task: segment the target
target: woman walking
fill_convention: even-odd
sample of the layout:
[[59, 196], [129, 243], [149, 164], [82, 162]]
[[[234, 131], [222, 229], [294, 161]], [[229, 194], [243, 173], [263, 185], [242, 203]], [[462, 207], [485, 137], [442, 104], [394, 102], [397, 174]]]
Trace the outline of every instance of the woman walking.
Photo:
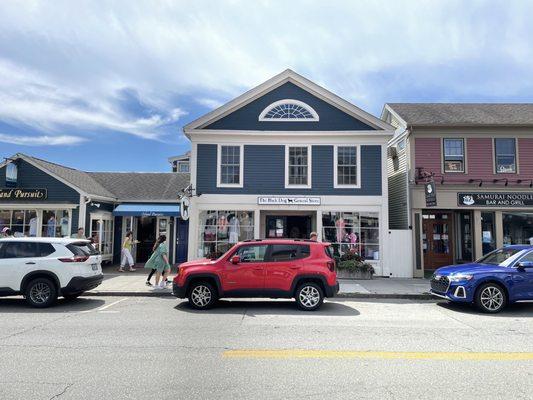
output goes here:
[[127, 263], [131, 272], [137, 270], [133, 268], [134, 262], [131, 252], [133, 244], [133, 235], [131, 231], [128, 231], [122, 246], [121, 255], [121, 261], [120, 268], [117, 270], [120, 272], [124, 272], [124, 268]]
[[[166, 244], [166, 235], [160, 235], [155, 244], [153, 248], [153, 253], [150, 258], [145, 264], [144, 268], [149, 268], [152, 270], [149, 275], [147, 281], [147, 285], [155, 269], [156, 274], [155, 283], [155, 289], [165, 289], [167, 281], [167, 277], [170, 271], [170, 265], [168, 259], [168, 250]], [[159, 282], [162, 275], [161, 284]]]

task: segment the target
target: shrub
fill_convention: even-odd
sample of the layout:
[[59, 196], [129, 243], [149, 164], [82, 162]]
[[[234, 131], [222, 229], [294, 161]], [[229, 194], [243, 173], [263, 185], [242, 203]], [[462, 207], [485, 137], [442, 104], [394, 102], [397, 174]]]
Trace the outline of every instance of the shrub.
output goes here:
[[339, 270], [345, 270], [349, 272], [368, 272], [373, 275], [375, 271], [372, 265], [363, 261], [360, 261], [353, 259], [349, 260], [342, 260], [336, 264]]

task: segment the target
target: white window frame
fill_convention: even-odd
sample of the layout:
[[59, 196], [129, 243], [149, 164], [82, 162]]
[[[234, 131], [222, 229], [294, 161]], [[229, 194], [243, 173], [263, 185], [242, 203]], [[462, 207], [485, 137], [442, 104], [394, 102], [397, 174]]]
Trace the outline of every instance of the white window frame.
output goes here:
[[[298, 144], [289, 144], [285, 146], [285, 188], [288, 189], [295, 188], [312, 189], [312, 145]], [[295, 184], [289, 184], [289, 149], [295, 147], [306, 147], [308, 152], [308, 164], [307, 166], [308, 174], [307, 185]]]
[[[334, 146], [333, 168], [334, 174], [334, 188], [339, 189], [343, 189], [349, 188], [356, 189], [361, 188], [361, 156], [360, 152], [361, 146], [354, 144], [339, 144]], [[357, 166], [356, 164], [357, 172], [356, 170], [357, 176], [357, 184], [353, 185], [349, 184], [338, 184], [338, 147], [356, 147], [356, 158]]]
[[[188, 161], [177, 161], [176, 164], [176, 172], [181, 173], [190, 173], [190, 162]], [[188, 166], [187, 170], [189, 171], [185, 172], [180, 171], [180, 167], [183, 165], [187, 165]]]
[[[465, 138], [458, 138], [446, 137], [442, 139], [442, 172], [444, 173], [448, 173], [452, 174], [457, 173], [466, 173], [466, 142]], [[462, 148], [463, 152], [462, 159], [462, 170], [454, 171], [447, 171], [445, 166], [446, 162], [446, 151], [445, 144], [446, 140], [461, 140], [462, 142]], [[453, 157], [455, 156], [450, 156]]]
[[[319, 122], [319, 116], [317, 112], [309, 105], [301, 101], [293, 99], [283, 99], [270, 104], [260, 113], [259, 117], [259, 121], [274, 122]], [[310, 112], [313, 117], [311, 118], [265, 118], [266, 114], [271, 111], [271, 109], [286, 103], [293, 104], [305, 108]]]
[[[492, 143], [493, 147], [492, 151], [493, 155], [493, 162], [494, 174], [498, 175], [499, 174], [513, 174], [515, 175], [519, 173], [519, 169], [518, 148], [518, 139], [515, 137], [505, 137], [500, 136], [496, 137], [493, 137]], [[515, 168], [514, 172], [498, 172], [498, 156], [496, 148], [496, 139], [514, 139], [515, 147], [514, 145]]]
[[[232, 144], [229, 143], [225, 144], [218, 144], [217, 147], [217, 187], [222, 188], [243, 188], [244, 168], [244, 145], [240, 144]], [[222, 147], [240, 147], [240, 158], [239, 179], [239, 183], [235, 184], [221, 183], [221, 153]]]

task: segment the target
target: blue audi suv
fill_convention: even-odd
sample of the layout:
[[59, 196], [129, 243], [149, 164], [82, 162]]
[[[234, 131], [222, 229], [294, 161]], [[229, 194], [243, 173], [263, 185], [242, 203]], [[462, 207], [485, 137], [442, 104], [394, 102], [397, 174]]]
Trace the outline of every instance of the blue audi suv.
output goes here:
[[533, 246], [527, 245], [510, 245], [496, 250], [486, 255], [480, 259], [472, 263], [442, 267], [435, 271], [430, 282], [431, 288], [430, 292], [436, 296], [455, 302], [475, 304], [482, 311], [488, 313], [496, 313], [502, 310], [507, 304], [519, 301], [533, 300]]

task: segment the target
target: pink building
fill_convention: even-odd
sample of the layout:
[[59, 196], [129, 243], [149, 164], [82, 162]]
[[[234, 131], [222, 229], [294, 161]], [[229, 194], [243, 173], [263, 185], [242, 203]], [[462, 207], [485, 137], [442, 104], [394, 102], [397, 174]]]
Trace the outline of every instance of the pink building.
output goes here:
[[389, 144], [388, 163], [390, 229], [410, 229], [413, 233], [414, 258], [413, 275], [420, 276], [443, 265], [473, 261], [496, 248], [508, 244], [533, 244], [533, 104], [420, 104], [390, 103], [385, 105], [382, 118], [397, 128], [396, 134]]

